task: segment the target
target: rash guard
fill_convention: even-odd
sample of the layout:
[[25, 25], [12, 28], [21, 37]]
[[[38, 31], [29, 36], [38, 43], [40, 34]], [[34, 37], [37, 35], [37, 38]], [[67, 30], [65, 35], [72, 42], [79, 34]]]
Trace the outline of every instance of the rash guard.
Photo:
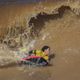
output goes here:
[[33, 50], [33, 53], [37, 56], [39, 56], [45, 59], [46, 60], [48, 60], [49, 59], [48, 55], [46, 55], [43, 51], [39, 50]]

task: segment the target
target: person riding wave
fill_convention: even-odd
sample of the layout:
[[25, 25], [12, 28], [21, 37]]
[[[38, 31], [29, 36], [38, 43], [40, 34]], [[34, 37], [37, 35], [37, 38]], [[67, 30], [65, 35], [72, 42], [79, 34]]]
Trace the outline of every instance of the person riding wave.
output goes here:
[[36, 56], [36, 58], [28, 59], [32, 62], [37, 63], [41, 65], [48, 65], [49, 64], [49, 60], [50, 48], [49, 46], [43, 46], [41, 50], [33, 50], [29, 51], [29, 56]]

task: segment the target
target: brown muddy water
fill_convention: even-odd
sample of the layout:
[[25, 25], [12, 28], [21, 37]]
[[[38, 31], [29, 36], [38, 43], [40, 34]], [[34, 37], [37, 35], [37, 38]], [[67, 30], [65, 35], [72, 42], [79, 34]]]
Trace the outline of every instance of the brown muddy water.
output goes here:
[[[44, 45], [49, 45], [51, 48], [51, 53], [54, 53], [56, 58], [52, 59], [51, 63], [53, 64], [52, 66], [44, 67], [38, 67], [32, 66], [34, 67], [26, 66], [18, 66], [20, 65], [8, 67], [2, 68], [0, 70], [0, 80], [80, 80], [80, 25], [80, 16], [75, 14], [69, 7], [67, 8], [61, 8], [59, 9], [60, 13], [59, 15], [49, 15], [48, 13], [44, 15], [45, 14], [37, 14], [37, 21], [36, 19], [32, 20], [32, 22], [34, 25], [34, 30], [41, 30], [39, 31], [39, 35], [40, 36], [36, 37], [36, 41], [35, 48], [40, 48]], [[23, 8], [23, 6], [15, 6], [9, 7], [7, 6], [6, 8], [2, 6], [2, 9], [0, 8], [1, 13], [0, 14], [1, 19], [0, 24], [4, 26], [4, 28], [6, 28], [5, 25], [6, 26], [10, 23], [15, 20], [14, 17], [15, 16], [21, 16], [22, 14], [22, 17], [26, 15], [32, 14], [36, 12], [36, 13], [39, 11], [34, 11], [34, 8], [31, 8], [35, 5], [31, 6], [30, 4], [27, 8], [26, 4]], [[56, 3], [52, 5], [51, 4], [47, 4], [44, 6], [47, 6], [48, 10], [51, 9], [52, 9], [56, 6], [60, 6], [58, 5], [61, 3], [57, 4]], [[10, 16], [10, 20], [8, 23], [9, 17]], [[38, 8], [42, 9], [42, 7], [40, 7]], [[41, 12], [43, 10], [40, 10], [40, 11]], [[8, 14], [10, 15], [6, 15], [7, 14]], [[3, 23], [6, 22], [5, 24]], [[11, 17], [12, 15], [12, 19]], [[2, 10], [3, 9], [5, 10]], [[22, 21], [22, 18], [21, 19]], [[40, 27], [37, 27], [38, 26]]]

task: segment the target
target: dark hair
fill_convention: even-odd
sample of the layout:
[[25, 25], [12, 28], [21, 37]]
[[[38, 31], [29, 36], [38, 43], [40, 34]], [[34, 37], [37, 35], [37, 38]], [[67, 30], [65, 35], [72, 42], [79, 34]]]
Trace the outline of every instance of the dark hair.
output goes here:
[[50, 50], [50, 47], [48, 46], [43, 46], [41, 50], [43, 51], [43, 52], [49, 48]]

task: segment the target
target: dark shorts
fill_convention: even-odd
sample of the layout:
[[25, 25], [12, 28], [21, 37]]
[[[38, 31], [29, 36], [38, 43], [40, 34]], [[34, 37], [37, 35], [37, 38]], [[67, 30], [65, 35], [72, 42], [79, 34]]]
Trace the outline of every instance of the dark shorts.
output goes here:
[[45, 59], [41, 57], [42, 58], [32, 58], [28, 60], [28, 61], [41, 65], [45, 65], [43, 66], [48, 65], [48, 63]]

